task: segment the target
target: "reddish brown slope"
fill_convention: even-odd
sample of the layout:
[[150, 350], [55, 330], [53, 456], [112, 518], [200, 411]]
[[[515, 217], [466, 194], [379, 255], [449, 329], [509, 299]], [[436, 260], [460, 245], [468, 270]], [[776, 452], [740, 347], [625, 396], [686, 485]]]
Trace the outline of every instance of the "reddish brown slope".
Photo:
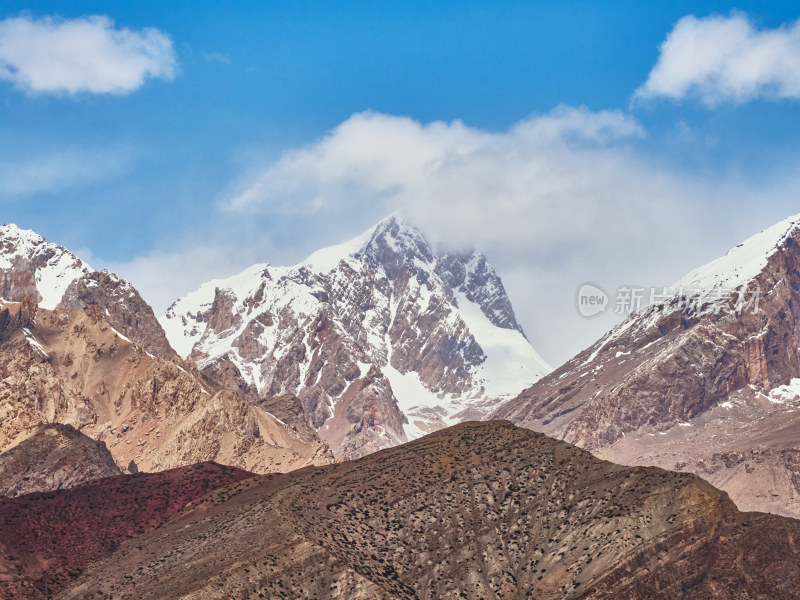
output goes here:
[[90, 562], [111, 552], [123, 541], [161, 526], [188, 504], [216, 489], [252, 476], [248, 472], [210, 462], [153, 474], [141, 474], [109, 478], [74, 489], [31, 494], [14, 498], [0, 498], [0, 598], [38, 598], [47, 596], [81, 571]]

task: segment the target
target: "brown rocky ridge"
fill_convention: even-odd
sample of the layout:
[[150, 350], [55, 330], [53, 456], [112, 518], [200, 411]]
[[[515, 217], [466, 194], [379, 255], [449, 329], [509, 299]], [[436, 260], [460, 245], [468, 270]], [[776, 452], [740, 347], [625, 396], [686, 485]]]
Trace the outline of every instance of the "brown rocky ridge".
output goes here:
[[104, 443], [87, 437], [69, 425], [53, 423], [36, 428], [33, 434], [15, 446], [0, 454], [0, 496], [15, 496], [35, 492], [69, 488], [87, 483], [92, 480], [122, 474], [122, 470], [116, 463]]
[[729, 493], [740, 508], [800, 517], [800, 254], [800, 219], [794, 217], [775, 225], [734, 248], [727, 255], [692, 272], [668, 290], [665, 298], [635, 313], [601, 339], [499, 409], [494, 416], [563, 439], [613, 461], [633, 465], [655, 465], [674, 470], [694, 472]]
[[[69, 539], [85, 508], [97, 493], [103, 495], [98, 536], [114, 541], [71, 562], [64, 578], [48, 582], [57, 599], [289, 598], [354, 599], [618, 598], [622, 599], [669, 598], [797, 598], [800, 587], [800, 556], [795, 542], [800, 538], [800, 522], [774, 515], [739, 512], [727, 495], [696, 476], [643, 467], [625, 467], [602, 461], [575, 447], [501, 421], [461, 424], [358, 460], [279, 475], [256, 476], [213, 491], [116, 546], [131, 530], [105, 535], [107, 524], [118, 526], [140, 510], [133, 502], [122, 504], [114, 499], [127, 478], [96, 481], [94, 493], [81, 493], [82, 488], [0, 501], [0, 517], [14, 525], [0, 534], [5, 560], [20, 565], [15, 585], [29, 598], [43, 597], [35, 565], [46, 550], [35, 542], [47, 530]], [[40, 506], [57, 504], [68, 493], [73, 510], [61, 520]], [[161, 474], [141, 476], [128, 485], [140, 486]], [[150, 507], [154, 497], [136, 492], [131, 495]], [[154, 498], [170, 498], [169, 492], [156, 491]]]
[[[158, 470], [209, 460], [239, 466], [258, 472], [284, 471], [308, 464], [331, 462], [332, 454], [307, 425], [296, 421], [288, 425], [261, 408], [253, 407], [245, 396], [225, 391], [198, 372], [192, 363], [183, 362], [171, 348], [153, 312], [132, 285], [110, 273], [92, 269], [69, 251], [13, 224], [0, 226], [0, 270], [3, 278], [0, 305], [0, 345], [0, 453], [36, 434], [43, 425], [61, 423], [73, 426], [83, 434], [107, 444], [118, 467], [124, 470]], [[62, 457], [57, 478], [48, 471], [48, 461], [34, 461], [22, 477], [57, 486], [63, 481], [77, 481], [94, 472], [73, 454], [72, 473], [68, 474], [69, 462]], [[269, 402], [273, 410], [281, 411], [281, 398]], [[16, 456], [33, 444], [29, 443], [15, 450]]]
[[37, 309], [28, 296], [21, 304], [7, 304], [0, 312], [0, 451], [6, 450], [28, 438], [44, 424], [64, 423], [105, 444], [119, 466], [129, 470], [156, 471], [211, 460], [257, 472], [285, 471], [309, 464], [323, 464], [332, 460], [329, 449], [319, 439], [286, 424], [236, 394], [220, 388], [202, 376], [192, 364], [175, 357], [169, 360], [151, 354], [115, 330], [98, 306], [79, 311]]

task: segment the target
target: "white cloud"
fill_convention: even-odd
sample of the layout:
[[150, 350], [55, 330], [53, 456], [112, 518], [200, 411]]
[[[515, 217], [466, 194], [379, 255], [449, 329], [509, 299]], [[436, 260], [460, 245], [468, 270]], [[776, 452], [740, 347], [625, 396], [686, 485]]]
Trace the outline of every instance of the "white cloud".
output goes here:
[[[423, 124], [408, 118], [372, 113], [355, 114], [314, 144], [289, 151], [244, 183], [225, 204], [228, 210], [241, 216], [257, 213], [290, 215], [310, 221], [324, 221], [343, 238], [365, 226], [363, 214], [401, 212], [422, 227], [431, 237], [451, 247], [477, 246], [486, 250], [510, 288], [514, 305], [535, 346], [554, 364], [598, 338], [614, 321], [613, 316], [588, 321], [578, 316], [573, 299], [580, 284], [592, 280], [613, 292], [618, 285], [669, 285], [686, 271], [738, 243], [738, 234], [747, 233], [754, 216], [714, 210], [715, 202], [743, 194], [717, 182], [707, 183], [647, 162], [632, 146], [644, 133], [636, 119], [621, 111], [592, 112], [585, 108], [561, 107], [547, 114], [531, 117], [500, 133], [471, 128], [459, 121]], [[736, 219], [750, 221], [744, 228], [730, 224]], [[709, 235], [710, 223], [721, 234]]]
[[231, 210], [276, 213], [304, 213], [353, 211], [367, 205], [381, 204], [386, 212], [398, 210], [425, 224], [434, 232], [445, 232], [449, 243], [465, 244], [475, 241], [495, 246], [525, 238], [527, 247], [537, 246], [542, 252], [594, 232], [596, 224], [615, 212], [614, 229], [620, 229], [642, 212], [651, 215], [659, 210], [659, 204], [642, 200], [669, 188], [680, 194], [678, 181], [664, 182], [665, 176], [648, 168], [625, 150], [624, 140], [645, 135], [637, 121], [621, 111], [592, 112], [585, 108], [560, 107], [550, 113], [526, 119], [502, 133], [492, 133], [466, 126], [462, 122], [422, 124], [408, 118], [372, 113], [355, 114], [315, 144], [288, 152], [261, 172], [225, 205]]
[[117, 28], [112, 20], [105, 16], [94, 16], [72, 19], [64, 19], [48, 16], [38, 19], [24, 15], [0, 21], [0, 79], [12, 82], [17, 88], [30, 93], [73, 94], [84, 92], [99, 94], [125, 94], [137, 90], [149, 78], [173, 79], [176, 71], [176, 58], [170, 38], [159, 30], [151, 28], [135, 31], [125, 28]]
[[635, 93], [634, 100], [662, 97], [678, 100], [688, 97], [695, 98], [707, 106], [715, 106], [725, 102], [742, 103], [759, 98], [770, 99], [800, 99], [800, 21], [769, 30], [758, 30], [744, 13], [734, 12], [729, 16], [712, 16], [699, 19], [693, 16], [686, 16], [679, 21], [661, 46], [659, 59], [645, 83]]
[[409, 118], [369, 112], [354, 115], [315, 144], [285, 153], [282, 158], [259, 173], [225, 204], [231, 210], [258, 210], [281, 213], [306, 213], [369, 199], [383, 198], [393, 204], [415, 202], [464, 168], [473, 173], [468, 179], [475, 184], [481, 168], [491, 168], [491, 174], [481, 185], [488, 186], [512, 185], [517, 181], [491, 177], [511, 168], [520, 161], [531, 163], [546, 156], [556, 146], [560, 147], [570, 142], [598, 147], [620, 138], [644, 135], [640, 125], [630, 116], [618, 111], [592, 112], [585, 108], [559, 107], [550, 113], [520, 122], [506, 133], [495, 134], [468, 127], [458, 120], [451, 123], [435, 122], [424, 125]]

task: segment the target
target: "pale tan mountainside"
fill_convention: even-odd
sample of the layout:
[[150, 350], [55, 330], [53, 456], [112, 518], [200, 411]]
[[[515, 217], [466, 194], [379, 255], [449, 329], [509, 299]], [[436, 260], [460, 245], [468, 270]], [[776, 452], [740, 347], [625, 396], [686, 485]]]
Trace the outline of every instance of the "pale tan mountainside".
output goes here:
[[[602, 461], [575, 447], [502, 421], [460, 424], [415, 441], [350, 462], [249, 479], [218, 490], [191, 504], [163, 526], [128, 540], [73, 575], [55, 597], [62, 599], [302, 599], [479, 599], [536, 598], [541, 600], [582, 598], [629, 599], [673, 598], [704, 599], [797, 598], [800, 581], [800, 522], [773, 515], [739, 512], [728, 496], [694, 475], [673, 473], [655, 468], [629, 468]], [[35, 537], [40, 526], [35, 521], [16, 533], [7, 552]], [[36, 513], [39, 501], [32, 497], [28, 509]], [[0, 510], [16, 516], [16, 503]]]
[[669, 289], [665, 298], [632, 315], [604, 337], [496, 411], [494, 416], [560, 438], [614, 461], [632, 465], [653, 465], [696, 473], [729, 493], [740, 508], [800, 517], [800, 245], [800, 218], [785, 220], [742, 243], [721, 258], [695, 270]]
[[38, 309], [28, 297], [20, 305], [7, 304], [0, 314], [0, 452], [28, 438], [42, 423], [66, 423], [92, 438], [105, 443], [118, 465], [129, 470], [156, 471], [210, 460], [260, 473], [291, 470], [305, 465], [330, 463], [332, 457], [325, 444], [287, 425], [233, 393], [223, 390], [199, 374], [192, 364], [176, 358], [167, 360], [154, 356], [115, 331], [97, 306], [78, 311]]
[[0, 455], [0, 496], [17, 496], [34, 492], [71, 488], [93, 480], [122, 474], [122, 470], [116, 463], [104, 443], [89, 438], [70, 426], [55, 423], [38, 427], [31, 436]]

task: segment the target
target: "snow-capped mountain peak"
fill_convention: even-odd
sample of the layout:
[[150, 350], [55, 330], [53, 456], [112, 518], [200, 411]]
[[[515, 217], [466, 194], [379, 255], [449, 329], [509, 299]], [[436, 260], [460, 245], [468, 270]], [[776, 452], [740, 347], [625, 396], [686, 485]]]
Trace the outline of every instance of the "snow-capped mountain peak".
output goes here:
[[676, 293], [681, 290], [701, 290], [705, 293], [721, 287], [732, 291], [753, 280], [767, 265], [769, 259], [800, 226], [800, 214], [783, 220], [750, 237], [727, 252], [727, 254], [693, 270], [674, 284], [671, 288]]
[[337, 267], [341, 261], [360, 260], [374, 268], [383, 268], [387, 276], [391, 278], [403, 267], [416, 267], [415, 261], [424, 264], [433, 262], [434, 257], [431, 248], [418, 230], [395, 214], [384, 219], [361, 234], [346, 242], [315, 251], [296, 267], [305, 267], [316, 273], [327, 273]]
[[74, 280], [93, 271], [92, 269], [73, 254], [56, 244], [47, 242], [43, 237], [30, 230], [21, 229], [16, 224], [5, 224], [0, 227], [0, 269], [3, 275], [3, 295], [7, 300], [21, 301], [26, 292], [36, 299], [40, 307], [53, 310], [61, 300], [66, 290]]
[[258, 264], [231, 278], [211, 281], [174, 303], [161, 320], [173, 347], [183, 356], [190, 356], [212, 377], [259, 397], [287, 393], [298, 394], [312, 423], [338, 453], [352, 456], [409, 439], [461, 419], [484, 417], [500, 398], [510, 397], [551, 370], [525, 339], [499, 278], [481, 253], [456, 254], [434, 250], [420, 231], [397, 216], [390, 216], [351, 241], [317, 251], [296, 266], [280, 267]]
[[170, 356], [174, 354], [152, 311], [131, 284], [106, 271], [96, 271], [64, 247], [46, 240], [35, 232], [21, 228], [14, 224], [0, 225], [0, 276], [3, 280], [0, 295], [6, 301], [21, 302], [27, 293], [42, 309], [83, 310], [91, 306], [98, 308], [121, 334], [135, 341], [154, 355]]

